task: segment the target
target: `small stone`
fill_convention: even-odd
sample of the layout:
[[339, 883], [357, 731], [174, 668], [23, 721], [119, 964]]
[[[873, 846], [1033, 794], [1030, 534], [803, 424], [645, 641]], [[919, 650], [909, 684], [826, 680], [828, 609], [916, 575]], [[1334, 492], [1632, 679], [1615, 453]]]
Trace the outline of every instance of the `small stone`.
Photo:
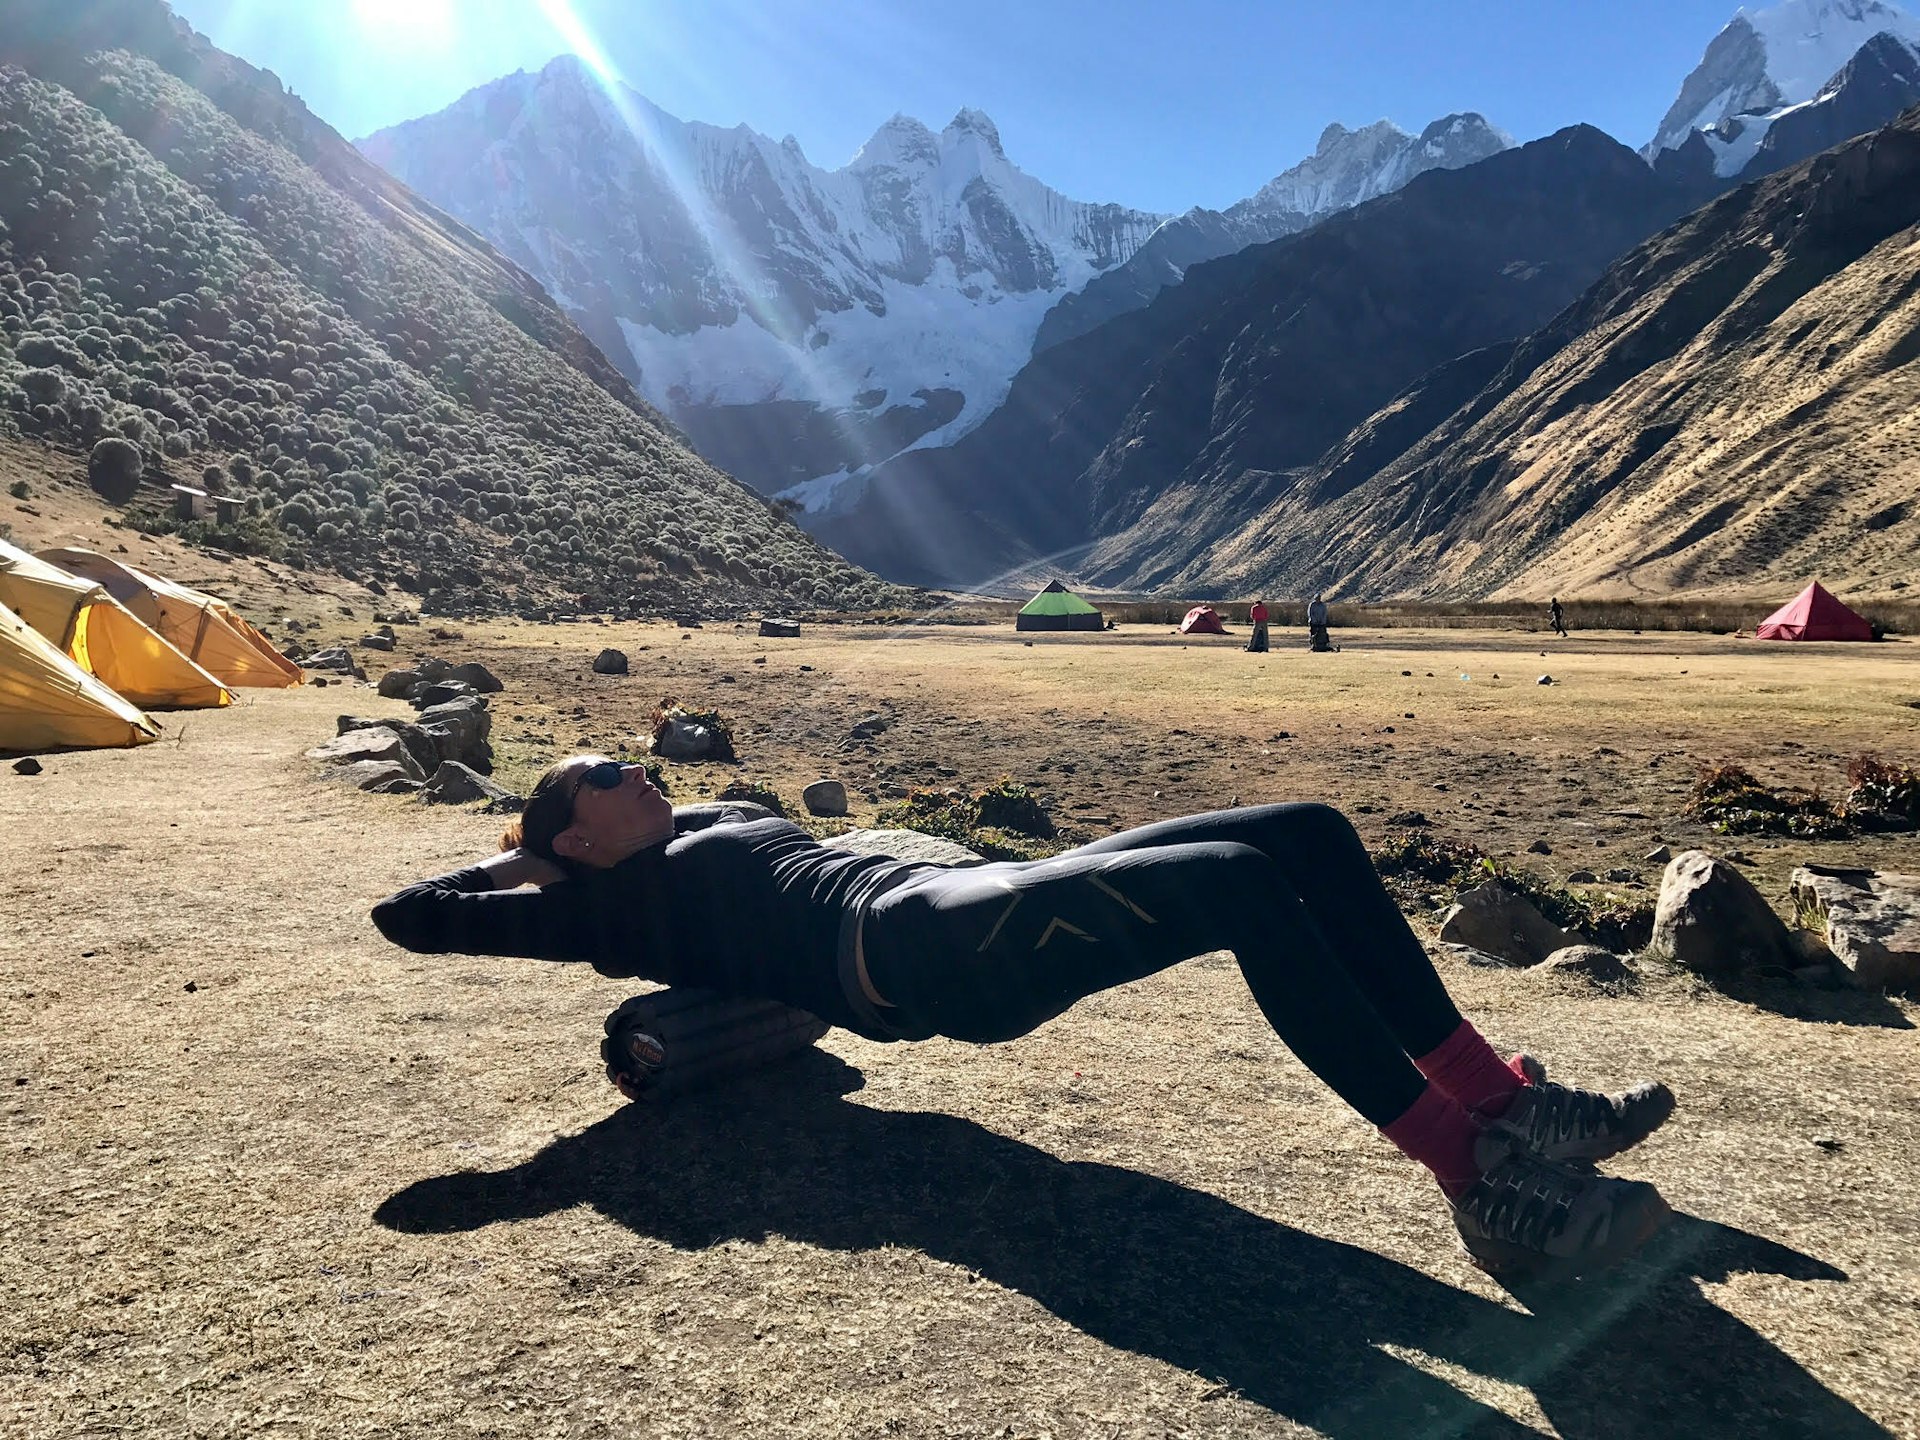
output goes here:
[[1813, 1145], [1830, 1153], [1839, 1152], [1844, 1146], [1844, 1141], [1830, 1136], [1816, 1136], [1811, 1138]]
[[1550, 675], [1543, 674], [1537, 678], [1535, 684], [1543, 686], [1549, 686], [1556, 683]]
[[1536, 839], [1527, 846], [1528, 853], [1543, 855], [1552, 855], [1552, 847], [1545, 841], [1541, 839]]
[[816, 816], [845, 816], [848, 811], [848, 797], [844, 784], [836, 779], [823, 778], [806, 786], [802, 793], [802, 803], [809, 813]]
[[1607, 870], [1603, 878], [1609, 883], [1625, 884], [1638, 881], [1640, 877], [1636, 872], [1628, 868], [1619, 867]]
[[1598, 877], [1595, 872], [1585, 869], [1578, 869], [1569, 873], [1567, 877], [1567, 884], [1588, 884], [1597, 883]]
[[12, 769], [18, 774], [25, 776], [32, 776], [42, 773], [44, 768], [38, 760], [30, 756], [21, 758], [13, 763]]
[[800, 672], [812, 672], [815, 668], [809, 664], [801, 664], [798, 668]]
[[1669, 846], [1662, 844], [1657, 846], [1643, 857], [1643, 862], [1651, 864], [1666, 864], [1671, 858], [1672, 853]]
[[191, 980], [184, 984], [183, 988], [186, 993], [196, 993], [198, 989], [197, 983]]

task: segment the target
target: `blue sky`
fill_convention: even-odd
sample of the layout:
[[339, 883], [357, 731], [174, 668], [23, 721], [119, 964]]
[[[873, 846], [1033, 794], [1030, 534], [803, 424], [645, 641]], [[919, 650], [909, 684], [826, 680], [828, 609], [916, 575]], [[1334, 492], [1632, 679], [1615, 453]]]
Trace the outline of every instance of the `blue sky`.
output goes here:
[[443, 107], [470, 88], [517, 69], [538, 67], [585, 33], [635, 88], [675, 116], [796, 136], [813, 163], [836, 168], [891, 114], [908, 113], [939, 129], [964, 105], [993, 117], [1014, 164], [1072, 197], [1166, 211], [1232, 204], [1310, 151], [1328, 121], [1357, 125], [1387, 116], [1412, 129], [1452, 110], [1477, 109], [1524, 141], [1584, 120], [1637, 147], [1647, 140], [1711, 37], [1733, 16], [1736, 0], [1375, 0], [1370, 4], [1260, 0], [173, 0], [174, 8], [220, 46], [274, 72], [321, 116], [350, 137]]

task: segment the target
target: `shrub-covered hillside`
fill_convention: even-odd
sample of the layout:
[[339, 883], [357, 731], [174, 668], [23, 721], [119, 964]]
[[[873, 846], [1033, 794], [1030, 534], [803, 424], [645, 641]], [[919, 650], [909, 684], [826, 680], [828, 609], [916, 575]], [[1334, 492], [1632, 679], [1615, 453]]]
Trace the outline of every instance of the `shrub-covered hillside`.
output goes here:
[[[100, 485], [109, 492], [132, 476], [189, 481], [245, 498], [245, 517], [209, 538], [407, 586], [452, 607], [540, 606], [586, 596], [599, 606], [645, 608], [698, 603], [863, 607], [901, 604], [902, 594], [821, 548], [775, 510], [694, 455], [534, 288], [486, 282], [526, 278], [405, 191], [325, 175], [329, 154], [351, 151], [266, 78], [235, 100], [234, 74], [259, 76], [227, 57], [221, 106], [141, 52], [61, 48], [59, 6], [27, 0], [7, 23], [43, 26], [40, 46], [0, 36], [0, 72], [0, 430], [94, 453]], [[94, 19], [132, 16], [187, 35], [153, 0], [71, 0]]]

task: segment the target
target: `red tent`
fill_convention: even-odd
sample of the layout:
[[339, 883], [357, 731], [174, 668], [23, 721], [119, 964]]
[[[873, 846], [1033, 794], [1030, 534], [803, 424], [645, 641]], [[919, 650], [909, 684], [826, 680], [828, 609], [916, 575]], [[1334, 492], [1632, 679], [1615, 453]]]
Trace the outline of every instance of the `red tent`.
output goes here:
[[1830, 640], [1865, 641], [1874, 639], [1869, 622], [1835, 597], [1815, 580], [1792, 601], [1768, 617], [1756, 629], [1756, 638], [1776, 640]]
[[1217, 612], [1211, 606], [1201, 605], [1189, 610], [1178, 628], [1181, 634], [1201, 633], [1206, 634], [1226, 634], [1227, 632]]

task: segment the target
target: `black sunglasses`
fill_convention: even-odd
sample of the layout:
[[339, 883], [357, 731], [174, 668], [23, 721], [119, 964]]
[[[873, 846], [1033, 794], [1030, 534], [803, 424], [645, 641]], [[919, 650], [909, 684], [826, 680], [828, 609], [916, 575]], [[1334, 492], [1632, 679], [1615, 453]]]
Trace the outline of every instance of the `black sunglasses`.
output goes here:
[[569, 811], [582, 786], [590, 786], [603, 792], [619, 788], [628, 767], [620, 762], [608, 760], [596, 763], [584, 770], [567, 792]]

